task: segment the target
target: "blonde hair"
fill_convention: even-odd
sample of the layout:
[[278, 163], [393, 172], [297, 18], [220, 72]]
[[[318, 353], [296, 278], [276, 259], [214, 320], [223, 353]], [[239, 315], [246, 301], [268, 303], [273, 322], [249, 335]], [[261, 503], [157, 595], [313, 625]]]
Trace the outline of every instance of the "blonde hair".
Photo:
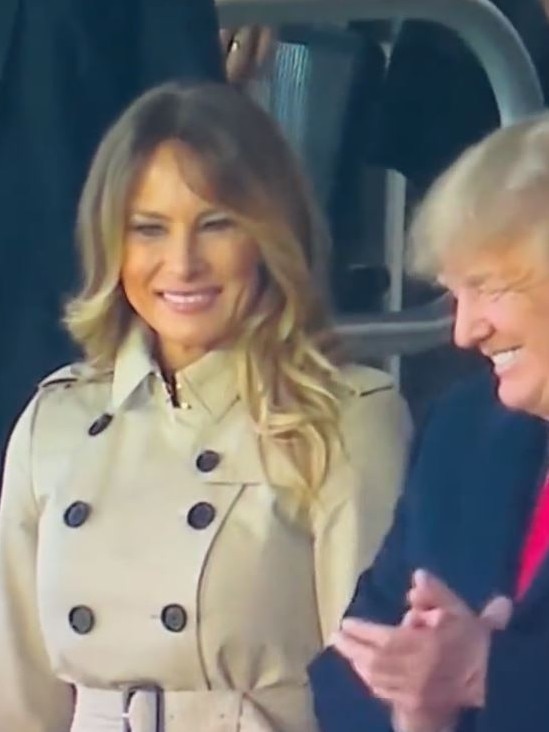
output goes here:
[[80, 201], [77, 229], [84, 279], [81, 291], [66, 307], [66, 324], [74, 340], [82, 346], [88, 360], [99, 369], [110, 369], [134, 316], [119, 282], [128, 204], [142, 170], [161, 142], [172, 141], [191, 151], [198, 164], [190, 163], [186, 154], [182, 171], [189, 186], [199, 195], [231, 212], [252, 235], [260, 250], [266, 283], [258, 306], [242, 325], [235, 347], [239, 392], [257, 427], [263, 450], [273, 441], [287, 453], [298, 472], [301, 491], [310, 498], [325, 480], [335, 444], [339, 442], [339, 405], [342, 392], [335, 365], [335, 341], [323, 300], [326, 296], [324, 282], [328, 240], [325, 224], [291, 151], [270, 117], [239, 91], [228, 86], [209, 84], [191, 87], [168, 84], [144, 94], [122, 116], [100, 144]]
[[543, 254], [549, 254], [549, 115], [544, 114], [505, 128], [499, 129], [464, 152], [452, 166], [435, 181], [416, 213], [410, 229], [408, 259], [410, 272], [426, 278], [435, 278], [452, 257], [462, 257], [496, 250], [502, 253], [519, 246], [527, 246]]

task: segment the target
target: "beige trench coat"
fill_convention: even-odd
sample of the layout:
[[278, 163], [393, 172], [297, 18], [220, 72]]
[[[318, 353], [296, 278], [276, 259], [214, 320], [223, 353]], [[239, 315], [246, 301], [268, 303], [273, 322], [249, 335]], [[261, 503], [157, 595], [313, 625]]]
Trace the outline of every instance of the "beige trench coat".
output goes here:
[[[81, 367], [69, 367], [46, 379], [15, 427], [8, 451], [0, 513], [0, 728], [1, 732], [123, 732], [122, 689], [153, 684], [165, 689], [165, 728], [170, 732], [309, 732], [316, 730], [305, 668], [337, 625], [360, 571], [370, 562], [389, 523], [402, 472], [410, 430], [407, 410], [385, 374], [364, 367], [351, 367], [344, 372], [352, 390], [343, 408], [343, 430], [348, 456], [335, 464], [310, 515], [301, 514], [291, 491], [271, 486], [265, 477], [251, 421], [237, 396], [230, 354], [214, 351], [181, 372], [182, 408], [173, 408], [139, 331], [135, 330], [121, 349], [112, 375], [99, 377]], [[144, 711], [151, 696], [140, 692], [131, 702], [132, 732], [157, 732]], [[275, 462], [285, 485], [292, 469], [278, 456]]]

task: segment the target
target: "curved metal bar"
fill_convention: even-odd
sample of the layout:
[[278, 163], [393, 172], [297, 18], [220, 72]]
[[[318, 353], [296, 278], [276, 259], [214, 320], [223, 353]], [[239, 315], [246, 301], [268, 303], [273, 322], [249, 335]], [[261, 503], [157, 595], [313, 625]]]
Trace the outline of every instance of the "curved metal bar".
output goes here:
[[399, 353], [415, 353], [450, 341], [454, 321], [453, 310], [450, 296], [446, 293], [425, 305], [408, 308], [402, 311], [370, 315], [366, 318], [357, 316], [350, 316], [338, 319], [337, 331], [350, 346], [354, 354], [362, 358], [368, 358], [372, 356], [383, 358]]
[[[436, 22], [454, 31], [474, 53], [485, 71], [492, 86], [499, 112], [502, 126], [513, 123], [526, 116], [541, 111], [544, 106], [543, 94], [536, 71], [521, 38], [506, 17], [489, 0], [226, 0], [219, 9], [222, 25], [235, 26], [252, 22], [267, 25], [327, 23], [345, 24], [351, 21], [368, 20], [419, 20]], [[441, 298], [430, 307], [363, 317], [353, 321], [339, 320], [338, 331], [370, 354], [410, 353], [447, 342], [450, 336], [452, 319], [451, 311]]]
[[233, 0], [220, 6], [221, 24], [236, 25], [252, 22], [276, 26], [285, 23], [343, 23], [360, 20], [414, 19], [437, 22], [456, 32], [475, 54], [485, 70], [492, 86], [500, 112], [502, 124], [508, 124], [543, 108], [543, 97], [536, 71], [520, 37], [506, 17], [488, 0], [252, 0]]

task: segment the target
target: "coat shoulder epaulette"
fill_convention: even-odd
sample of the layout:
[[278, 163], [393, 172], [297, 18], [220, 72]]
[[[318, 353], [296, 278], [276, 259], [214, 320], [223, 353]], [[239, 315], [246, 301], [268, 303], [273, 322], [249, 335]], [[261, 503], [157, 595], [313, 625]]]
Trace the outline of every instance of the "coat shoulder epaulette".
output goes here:
[[395, 387], [394, 381], [390, 375], [378, 369], [358, 364], [351, 364], [344, 367], [342, 371], [344, 383], [349, 387], [352, 395], [359, 397], [365, 397], [378, 392], [393, 390]]
[[38, 387], [39, 391], [48, 390], [56, 387], [66, 389], [80, 384], [101, 381], [108, 375], [98, 371], [89, 365], [82, 362], [77, 362], [61, 367], [47, 376], [39, 383]]

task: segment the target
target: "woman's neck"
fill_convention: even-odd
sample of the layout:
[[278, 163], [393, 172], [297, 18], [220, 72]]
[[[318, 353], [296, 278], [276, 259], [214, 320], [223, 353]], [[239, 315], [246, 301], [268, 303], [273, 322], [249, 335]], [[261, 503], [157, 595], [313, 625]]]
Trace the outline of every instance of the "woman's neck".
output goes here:
[[205, 348], [191, 348], [182, 346], [177, 343], [163, 343], [159, 341], [156, 348], [156, 355], [163, 373], [166, 375], [173, 374], [188, 366], [198, 360], [207, 352]]

